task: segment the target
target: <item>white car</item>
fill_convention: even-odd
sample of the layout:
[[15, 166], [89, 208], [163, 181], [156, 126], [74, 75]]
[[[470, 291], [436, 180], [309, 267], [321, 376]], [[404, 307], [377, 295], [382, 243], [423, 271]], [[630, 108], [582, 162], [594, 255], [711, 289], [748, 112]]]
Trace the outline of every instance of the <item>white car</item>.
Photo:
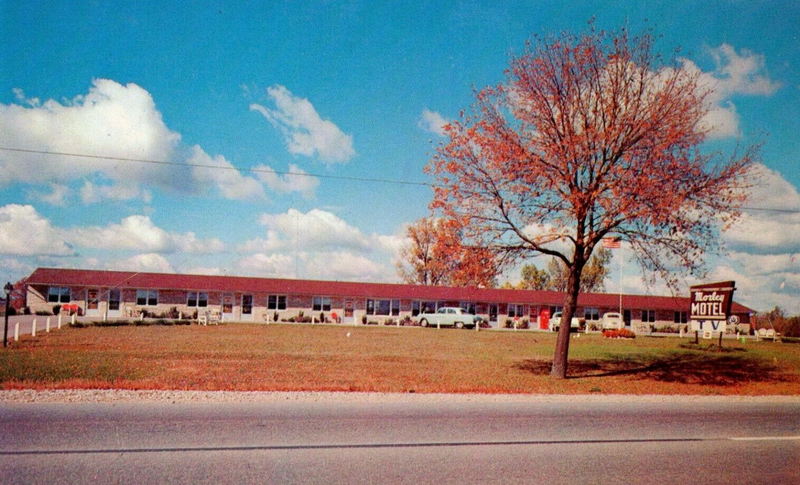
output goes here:
[[461, 308], [457, 307], [441, 307], [434, 313], [421, 313], [416, 317], [422, 327], [435, 326], [452, 326], [456, 328], [473, 327], [480, 324], [482, 317], [468, 313]]
[[[549, 321], [549, 329], [556, 332], [558, 331], [562, 317], [562, 312], [557, 312], [552, 315]], [[583, 322], [580, 318], [576, 317], [572, 317], [570, 327], [572, 331], [579, 330]]]
[[610, 312], [604, 314], [601, 319], [601, 325], [602, 329], [622, 329], [625, 325], [622, 317], [620, 313], [614, 312]]

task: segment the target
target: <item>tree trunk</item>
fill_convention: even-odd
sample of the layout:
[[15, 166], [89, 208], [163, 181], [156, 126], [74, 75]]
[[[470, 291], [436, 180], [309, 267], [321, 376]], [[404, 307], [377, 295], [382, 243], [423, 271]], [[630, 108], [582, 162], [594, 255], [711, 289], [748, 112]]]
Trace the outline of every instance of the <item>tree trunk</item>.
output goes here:
[[568, 281], [567, 294], [565, 298], [561, 321], [559, 327], [550, 376], [556, 378], [561, 379], [565, 379], [567, 375], [569, 343], [570, 343], [571, 321], [575, 313], [580, 286], [580, 270], [575, 268], [570, 268], [570, 273]]

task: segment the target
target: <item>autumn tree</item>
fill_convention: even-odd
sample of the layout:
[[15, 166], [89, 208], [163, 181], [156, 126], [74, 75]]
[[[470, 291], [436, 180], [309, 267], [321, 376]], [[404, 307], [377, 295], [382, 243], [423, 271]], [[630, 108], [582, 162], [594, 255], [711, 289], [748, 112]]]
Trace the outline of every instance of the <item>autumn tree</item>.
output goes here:
[[700, 275], [704, 272], [703, 254], [719, 249], [719, 230], [736, 219], [747, 196], [756, 147], [725, 157], [699, 150], [710, 127], [703, 120], [711, 105], [698, 73], [675, 60], [664, 60], [652, 53], [652, 35], [630, 36], [625, 30], [604, 33], [591, 27], [584, 33], [533, 39], [519, 56], [512, 58], [503, 83], [477, 91], [475, 105], [446, 127], [447, 137], [426, 169], [437, 179], [432, 208], [460, 226], [464, 246], [486, 248], [512, 262], [538, 253], [555, 257], [569, 270], [562, 315], [551, 372], [553, 377], [566, 378], [570, 321], [576, 309], [582, 274], [598, 243], [611, 235], [627, 243], [647, 275], [659, 275], [675, 287], [682, 273]]
[[[566, 291], [568, 287], [569, 275], [569, 269], [559, 258], [551, 258], [546, 269], [538, 269], [534, 264], [525, 264], [521, 270], [521, 281], [519, 287], [523, 289]], [[580, 279], [580, 292], [597, 292], [605, 290], [604, 282], [610, 271], [608, 267], [611, 259], [611, 252], [601, 247], [591, 257], [585, 266]]]
[[460, 229], [453, 221], [429, 217], [423, 218], [408, 226], [406, 233], [407, 243], [401, 247], [396, 265], [398, 273], [405, 283], [425, 285], [472, 286], [491, 287], [496, 286], [496, 278], [500, 267], [495, 260], [493, 252], [483, 247], [466, 247], [461, 244]]
[[518, 286], [519, 289], [538, 290], [545, 290], [550, 289], [550, 275], [546, 270], [540, 269], [535, 264], [525, 264], [521, 270], [521, 280]]

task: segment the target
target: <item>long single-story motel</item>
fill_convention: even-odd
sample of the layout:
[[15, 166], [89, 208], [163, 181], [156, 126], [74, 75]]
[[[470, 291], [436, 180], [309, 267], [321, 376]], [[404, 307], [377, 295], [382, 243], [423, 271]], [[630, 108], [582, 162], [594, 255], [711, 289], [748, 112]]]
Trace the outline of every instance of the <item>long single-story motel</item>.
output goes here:
[[[547, 291], [432, 286], [247, 277], [170, 274], [74, 269], [38, 268], [27, 278], [27, 304], [32, 312], [62, 311], [67, 308], [87, 317], [114, 318], [152, 317], [173, 318], [177, 315], [190, 318], [212, 314], [227, 322], [334, 322], [346, 324], [371, 323], [386, 324], [406, 321], [424, 311], [433, 311], [443, 306], [456, 306], [483, 317], [494, 328], [503, 328], [522, 322], [531, 329], [548, 329], [548, 317], [561, 310], [564, 296], [561, 292]], [[626, 326], [638, 333], [669, 328], [674, 329], [687, 323], [690, 302], [688, 297], [654, 296], [602, 293], [580, 294], [576, 316], [583, 317], [589, 326], [607, 312], [622, 312]], [[734, 302], [730, 312], [738, 317], [742, 331], [748, 331], [753, 310]]]

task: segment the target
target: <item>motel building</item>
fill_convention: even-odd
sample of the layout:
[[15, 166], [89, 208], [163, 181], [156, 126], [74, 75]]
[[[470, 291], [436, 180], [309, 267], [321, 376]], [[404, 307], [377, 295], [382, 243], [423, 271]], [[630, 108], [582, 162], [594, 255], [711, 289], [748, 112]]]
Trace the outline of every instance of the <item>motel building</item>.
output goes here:
[[[75, 312], [84, 317], [97, 319], [134, 318], [178, 318], [203, 319], [216, 318], [223, 322], [376, 324], [386, 325], [407, 323], [421, 312], [432, 312], [444, 306], [455, 306], [480, 316], [494, 328], [526, 328], [534, 330], [547, 330], [550, 316], [560, 311], [564, 296], [561, 292], [547, 291], [431, 286], [249, 277], [194, 275], [74, 269], [38, 268], [27, 278], [27, 304], [31, 312]], [[656, 296], [603, 293], [580, 294], [576, 316], [584, 319], [589, 328], [607, 312], [622, 312], [626, 327], [637, 333], [686, 329], [690, 304], [689, 297]], [[753, 310], [734, 302], [731, 313], [739, 318], [738, 331], [749, 332]]]

